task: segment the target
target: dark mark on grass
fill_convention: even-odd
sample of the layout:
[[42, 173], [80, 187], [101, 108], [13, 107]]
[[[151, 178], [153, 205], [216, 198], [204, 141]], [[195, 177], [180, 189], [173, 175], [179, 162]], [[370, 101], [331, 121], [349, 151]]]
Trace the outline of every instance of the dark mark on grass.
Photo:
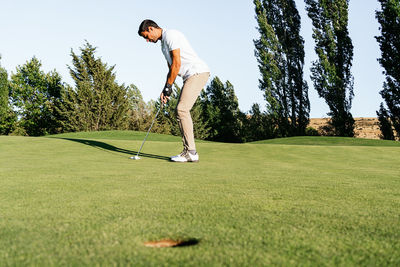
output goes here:
[[191, 246], [195, 245], [199, 243], [199, 240], [194, 238], [190, 238], [192, 239], [179, 240], [163, 239], [164, 240], [154, 241], [149, 241], [144, 243], [145, 246], [148, 247], [160, 248], [167, 247], [182, 247]]

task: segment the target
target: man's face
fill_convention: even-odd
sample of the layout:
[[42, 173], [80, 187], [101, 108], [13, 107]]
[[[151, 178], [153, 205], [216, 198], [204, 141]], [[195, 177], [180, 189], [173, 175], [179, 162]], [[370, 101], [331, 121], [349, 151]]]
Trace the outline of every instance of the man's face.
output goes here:
[[154, 27], [150, 27], [149, 26], [148, 31], [143, 31], [141, 34], [141, 35], [147, 42], [151, 42], [156, 43], [158, 41], [159, 37], [157, 36], [157, 32]]

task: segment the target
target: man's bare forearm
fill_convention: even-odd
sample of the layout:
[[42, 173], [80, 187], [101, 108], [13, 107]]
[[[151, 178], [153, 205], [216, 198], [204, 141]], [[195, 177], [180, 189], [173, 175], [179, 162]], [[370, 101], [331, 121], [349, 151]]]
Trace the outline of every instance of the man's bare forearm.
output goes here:
[[172, 64], [169, 70], [169, 72], [168, 74], [166, 83], [172, 85], [176, 79], [178, 75], [180, 67], [180, 65], [176, 64]]
[[177, 49], [170, 52], [172, 60], [172, 64], [169, 67], [169, 72], [168, 74], [166, 83], [172, 85], [177, 77], [181, 66], [180, 51], [180, 49]]

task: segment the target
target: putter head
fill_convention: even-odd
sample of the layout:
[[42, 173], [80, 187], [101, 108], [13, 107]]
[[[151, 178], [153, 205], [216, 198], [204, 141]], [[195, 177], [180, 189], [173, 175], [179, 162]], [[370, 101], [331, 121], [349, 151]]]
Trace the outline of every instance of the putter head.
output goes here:
[[137, 156], [130, 157], [130, 159], [136, 160], [140, 160], [140, 157], [136, 155]]

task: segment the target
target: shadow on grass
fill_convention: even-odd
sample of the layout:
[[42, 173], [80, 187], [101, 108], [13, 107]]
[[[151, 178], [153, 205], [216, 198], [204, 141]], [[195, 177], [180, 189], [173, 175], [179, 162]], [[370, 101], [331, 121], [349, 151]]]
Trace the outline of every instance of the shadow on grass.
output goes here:
[[185, 240], [184, 240], [180, 242], [180, 243], [175, 246], [177, 247], [183, 247], [196, 245], [201, 241], [198, 239], [193, 238]]
[[[137, 155], [137, 151], [130, 150], [119, 148], [109, 144], [103, 142], [92, 140], [83, 139], [65, 138], [57, 138], [59, 139], [71, 141], [83, 144], [97, 148], [125, 154], [132, 156], [136, 156]], [[138, 157], [143, 157], [157, 159], [169, 161], [170, 159], [169, 157], [158, 155], [144, 153], [140, 153]]]

